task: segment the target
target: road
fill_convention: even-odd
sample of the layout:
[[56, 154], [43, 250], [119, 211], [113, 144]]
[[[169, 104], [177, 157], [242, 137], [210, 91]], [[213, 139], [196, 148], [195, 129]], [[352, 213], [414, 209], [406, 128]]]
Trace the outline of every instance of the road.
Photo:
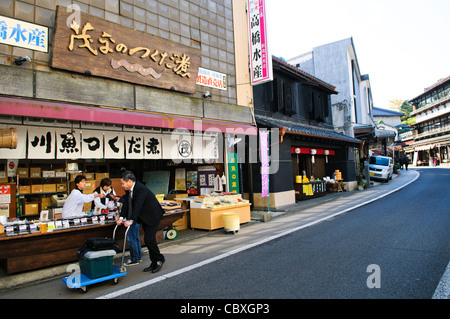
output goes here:
[[[329, 220], [293, 233], [186, 273], [126, 294], [121, 298], [283, 298], [358, 298], [400, 298], [431, 299], [450, 258], [450, 213], [447, 196], [450, 192], [450, 170], [421, 170], [421, 177], [411, 185], [380, 200]], [[380, 288], [368, 288], [367, 281], [369, 276], [374, 275], [374, 270], [366, 269], [371, 265], [378, 265]]]
[[[104, 284], [93, 287], [87, 294], [82, 295], [65, 287], [60, 279], [0, 294], [0, 298], [124, 298], [189, 299], [290, 299], [330, 299], [431, 299], [450, 260], [450, 214], [447, 197], [450, 192], [450, 169], [436, 169], [419, 169], [420, 177], [411, 184], [380, 199], [343, 213], [342, 208], [364, 202], [370, 195], [371, 189], [349, 197], [274, 219], [270, 222], [244, 227], [235, 235], [227, 235], [220, 232], [195, 241], [169, 247], [163, 251], [168, 261], [159, 274], [142, 273], [143, 264], [129, 269], [129, 274], [116, 286]], [[395, 187], [398, 178], [378, 187]], [[334, 211], [341, 211], [330, 218]]]

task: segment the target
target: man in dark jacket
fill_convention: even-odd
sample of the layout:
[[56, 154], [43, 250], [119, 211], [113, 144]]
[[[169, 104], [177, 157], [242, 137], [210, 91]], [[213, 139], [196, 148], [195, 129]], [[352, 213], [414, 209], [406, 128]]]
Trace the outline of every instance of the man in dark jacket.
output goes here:
[[164, 256], [160, 253], [156, 240], [156, 234], [161, 219], [164, 213], [164, 211], [153, 193], [144, 185], [138, 181], [132, 172], [128, 171], [122, 174], [121, 185], [126, 190], [125, 194], [120, 200], [123, 204], [120, 215], [120, 218], [117, 222], [118, 226], [122, 224], [123, 218], [127, 218], [124, 224], [127, 228], [135, 221], [142, 225], [144, 233], [144, 240], [149, 252], [151, 263], [149, 267], [144, 269], [145, 272], [150, 271], [154, 273], [160, 270], [165, 260]]

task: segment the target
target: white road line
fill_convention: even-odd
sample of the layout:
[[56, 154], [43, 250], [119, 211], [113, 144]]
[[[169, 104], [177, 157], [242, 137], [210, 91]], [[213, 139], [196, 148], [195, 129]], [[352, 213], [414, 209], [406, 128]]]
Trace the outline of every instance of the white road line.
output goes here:
[[438, 285], [432, 298], [433, 299], [450, 299], [450, 261]]
[[116, 298], [120, 296], [148, 286], [156, 283], [195, 269], [241, 252], [255, 247], [276, 239], [283, 237], [292, 233], [319, 223], [350, 211], [373, 202], [389, 195], [407, 186], [419, 178], [420, 174], [421, 173], [417, 172], [417, 176], [406, 184], [385, 194], [379, 196], [363, 203], [351, 207], [306, 224], [296, 227], [292, 229], [251, 244], [242, 247], [220, 255], [205, 260], [158, 277], [108, 294], [95, 298], [98, 299], [109, 299]]

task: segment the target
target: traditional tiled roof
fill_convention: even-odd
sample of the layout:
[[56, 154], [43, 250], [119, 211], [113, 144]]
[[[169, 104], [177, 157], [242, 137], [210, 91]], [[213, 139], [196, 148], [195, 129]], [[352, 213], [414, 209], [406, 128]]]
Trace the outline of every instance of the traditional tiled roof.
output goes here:
[[404, 116], [404, 114], [405, 113], [392, 110], [381, 108], [373, 107], [372, 112], [373, 116]]
[[283, 127], [286, 128], [287, 132], [295, 133], [300, 135], [309, 136], [313, 136], [328, 139], [339, 140], [350, 143], [359, 144], [361, 143], [361, 140], [339, 133], [331, 129], [323, 127], [319, 127], [311, 125], [307, 125], [303, 124], [293, 121], [281, 119], [277, 119], [263, 115], [255, 114], [256, 121], [261, 124], [274, 127], [281, 128]]

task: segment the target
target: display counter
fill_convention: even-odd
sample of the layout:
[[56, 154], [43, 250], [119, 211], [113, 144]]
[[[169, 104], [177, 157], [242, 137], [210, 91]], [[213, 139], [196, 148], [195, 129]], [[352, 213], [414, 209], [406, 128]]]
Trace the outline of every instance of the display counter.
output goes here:
[[191, 228], [196, 229], [213, 230], [223, 228], [224, 224], [222, 214], [226, 212], [238, 212], [239, 216], [240, 224], [250, 222], [251, 218], [250, 209], [251, 203], [247, 203], [245, 204], [239, 204], [227, 207], [211, 208], [191, 208], [190, 212], [190, 216]]
[[251, 204], [247, 200], [243, 200], [240, 194], [231, 194], [231, 195], [196, 197], [191, 201], [190, 214], [190, 224], [191, 228], [196, 229], [213, 230], [223, 228], [224, 226], [222, 214], [228, 212], [238, 212], [239, 214], [240, 224], [250, 222], [251, 218], [250, 208]]
[[[7, 274], [11, 274], [65, 263], [76, 262], [78, 249], [84, 246], [86, 239], [96, 237], [105, 237], [112, 238], [114, 229], [116, 225], [115, 219], [104, 216], [104, 220], [100, 220], [100, 215], [98, 223], [92, 223], [92, 216], [86, 216], [86, 223], [81, 222], [82, 218], [78, 219], [70, 220], [68, 228], [56, 228], [50, 232], [31, 231], [29, 226], [21, 231], [18, 226], [8, 226], [14, 227], [14, 231], [7, 231], [5, 226], [5, 233], [0, 234], [0, 258], [6, 270]], [[159, 243], [163, 240], [163, 231], [172, 227], [172, 223], [183, 217], [187, 210], [181, 209], [173, 209], [165, 213], [160, 223], [156, 238]], [[116, 241], [120, 249], [123, 249], [123, 244], [125, 231], [125, 227], [119, 227], [116, 233]], [[145, 246], [142, 228], [140, 228], [141, 244]]]

